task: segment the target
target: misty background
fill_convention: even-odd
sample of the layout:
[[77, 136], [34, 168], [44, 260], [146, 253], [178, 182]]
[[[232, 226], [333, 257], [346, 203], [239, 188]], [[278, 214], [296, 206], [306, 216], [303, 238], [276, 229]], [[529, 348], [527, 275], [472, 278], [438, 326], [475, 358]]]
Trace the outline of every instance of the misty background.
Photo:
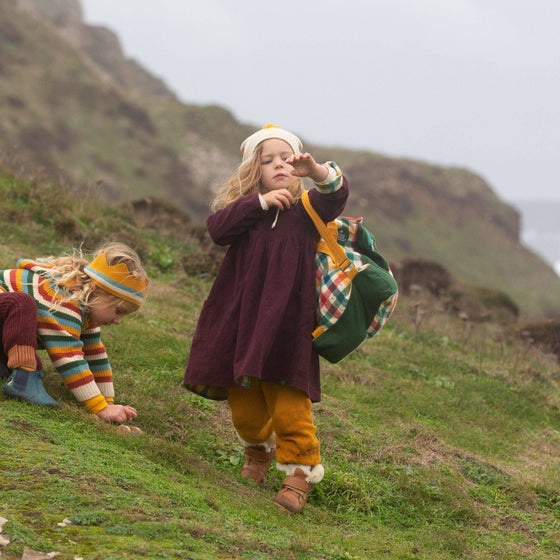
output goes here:
[[230, 110], [238, 120], [258, 126], [271, 122], [295, 132], [307, 142], [369, 151], [468, 169], [482, 176], [500, 197], [516, 206], [522, 214], [524, 243], [544, 257], [560, 273], [560, 191], [558, 187], [560, 134], [560, 36], [557, 32], [560, 4], [555, 0], [423, 0], [349, 0], [343, 4], [329, 0], [286, 0], [280, 4], [249, 1], [206, 0], [202, 2], [178, 0], [82, 0], [86, 23], [106, 26], [117, 33], [125, 53], [164, 81], [184, 103], [217, 104]]

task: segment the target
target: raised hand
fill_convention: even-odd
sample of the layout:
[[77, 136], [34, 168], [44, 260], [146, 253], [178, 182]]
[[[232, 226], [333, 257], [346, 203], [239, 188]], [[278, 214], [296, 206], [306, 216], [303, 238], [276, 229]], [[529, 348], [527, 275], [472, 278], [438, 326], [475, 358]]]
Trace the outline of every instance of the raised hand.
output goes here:
[[298, 154], [294, 154], [285, 161], [293, 167], [292, 174], [299, 177], [309, 177], [315, 182], [320, 182], [327, 178], [328, 172], [327, 167], [316, 162], [311, 154], [307, 153], [302, 153]]

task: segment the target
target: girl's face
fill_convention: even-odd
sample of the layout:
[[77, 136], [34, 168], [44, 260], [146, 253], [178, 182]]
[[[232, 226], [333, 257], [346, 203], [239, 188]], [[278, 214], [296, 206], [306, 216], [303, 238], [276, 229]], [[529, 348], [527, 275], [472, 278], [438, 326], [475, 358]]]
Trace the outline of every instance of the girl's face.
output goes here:
[[261, 187], [264, 192], [285, 188], [289, 189], [298, 178], [291, 174], [293, 167], [285, 161], [294, 154], [289, 144], [280, 139], [273, 138], [263, 142], [260, 159], [261, 179]]
[[89, 326], [90, 328], [113, 324], [117, 325], [120, 324], [122, 318], [136, 309], [133, 305], [126, 302], [107, 293], [100, 289], [96, 288], [95, 292], [90, 304], [89, 315]]

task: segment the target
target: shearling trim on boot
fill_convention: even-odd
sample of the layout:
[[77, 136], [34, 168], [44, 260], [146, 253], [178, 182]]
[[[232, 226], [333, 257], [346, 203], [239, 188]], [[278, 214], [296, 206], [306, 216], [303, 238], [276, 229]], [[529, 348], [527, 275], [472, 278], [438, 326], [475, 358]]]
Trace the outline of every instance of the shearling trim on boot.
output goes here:
[[294, 476], [295, 470], [299, 467], [306, 475], [306, 482], [312, 484], [316, 484], [322, 481], [324, 477], [324, 468], [322, 464], [314, 465], [314, 466], [294, 464], [289, 464], [277, 463], [276, 467], [279, 471], [283, 472], [288, 476]]
[[269, 439], [262, 443], [254, 444], [249, 443], [242, 438], [237, 434], [238, 438], [244, 447], [262, 447], [264, 451], [268, 452], [276, 448], [276, 436], [274, 432]]

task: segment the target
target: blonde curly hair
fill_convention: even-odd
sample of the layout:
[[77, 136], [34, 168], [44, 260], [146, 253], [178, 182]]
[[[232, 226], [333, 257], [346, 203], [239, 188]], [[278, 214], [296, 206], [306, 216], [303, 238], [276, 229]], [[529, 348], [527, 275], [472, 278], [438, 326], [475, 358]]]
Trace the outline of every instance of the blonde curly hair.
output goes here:
[[[98, 306], [101, 302], [107, 306], [117, 303], [120, 309], [125, 313], [132, 313], [140, 307], [133, 303], [126, 301], [104, 291], [98, 292], [91, 278], [83, 270], [90, 263], [79, 249], [74, 254], [65, 256], [43, 258], [40, 262], [49, 265], [47, 275], [56, 287], [60, 289], [57, 301], [54, 305], [58, 306], [67, 301], [75, 302], [88, 311], [94, 303]], [[122, 243], [110, 242], [100, 247], [95, 253], [93, 259], [103, 252], [106, 256], [107, 264], [111, 266], [121, 263], [126, 265], [131, 276], [140, 279], [145, 279], [149, 287], [149, 279], [142, 265], [138, 254], [130, 247]]]
[[[233, 174], [222, 186], [218, 191], [216, 196], [210, 206], [211, 210], [215, 211], [225, 207], [243, 197], [251, 195], [260, 192], [261, 186], [261, 158], [263, 143], [262, 141], [255, 149], [251, 158], [241, 163]], [[301, 178], [297, 178], [289, 189], [294, 199], [300, 198], [303, 190], [303, 182]]]

